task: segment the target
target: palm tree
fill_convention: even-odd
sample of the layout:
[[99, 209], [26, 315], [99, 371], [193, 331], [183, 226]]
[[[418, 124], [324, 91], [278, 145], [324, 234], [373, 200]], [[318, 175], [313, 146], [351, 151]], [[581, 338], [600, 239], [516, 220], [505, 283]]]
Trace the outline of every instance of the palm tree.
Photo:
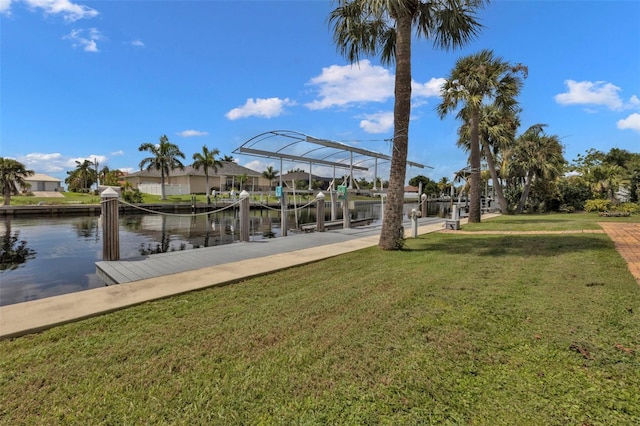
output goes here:
[[82, 192], [88, 192], [88, 190], [98, 177], [92, 161], [86, 159], [81, 162], [76, 160], [76, 169], [67, 172], [68, 176], [65, 180], [71, 191], [79, 190]]
[[159, 144], [144, 143], [139, 146], [139, 151], [149, 151], [153, 156], [144, 158], [139, 165], [141, 170], [146, 167], [147, 170], [155, 169], [161, 171], [161, 199], [166, 201], [165, 188], [165, 176], [168, 177], [171, 170], [178, 168], [183, 170], [184, 166], [178, 158], [184, 159], [185, 155], [181, 152], [177, 145], [171, 143], [166, 135], [162, 135], [159, 140]]
[[273, 166], [268, 166], [266, 170], [264, 171], [263, 171], [262, 175], [264, 178], [269, 180], [270, 184], [270, 190], [273, 185], [273, 181], [279, 176], [279, 171], [275, 170]]
[[205, 182], [206, 190], [207, 204], [211, 204], [210, 196], [209, 175], [208, 170], [212, 169], [214, 173], [217, 173], [218, 167], [223, 167], [222, 162], [215, 157], [220, 154], [219, 150], [216, 148], [209, 150], [207, 146], [203, 145], [201, 153], [194, 153], [192, 157], [194, 161], [192, 165], [194, 169], [198, 170], [203, 167], [205, 175]]
[[510, 157], [509, 165], [511, 173], [524, 179], [524, 185], [522, 193], [516, 209], [517, 214], [521, 213], [527, 200], [532, 183], [534, 179], [554, 179], [560, 176], [564, 170], [565, 160], [563, 156], [563, 149], [558, 137], [555, 135], [547, 135], [544, 131], [545, 124], [535, 124], [527, 129], [523, 134], [518, 137], [509, 157]]
[[452, 184], [447, 177], [443, 177], [437, 182], [437, 186], [441, 196], [450, 192], [449, 190]]
[[[516, 130], [519, 125], [516, 109], [502, 109], [494, 104], [489, 105], [482, 105], [479, 116], [478, 130], [481, 147], [481, 157], [485, 159], [488, 167], [500, 210], [503, 214], [508, 212], [508, 204], [504, 192], [502, 182], [499, 175], [500, 153], [511, 147], [514, 143]], [[458, 131], [459, 138], [457, 144], [466, 150], [470, 151], [471, 119], [465, 116], [462, 125]], [[469, 114], [468, 109], [464, 113]]]
[[436, 48], [449, 49], [462, 46], [475, 37], [481, 27], [475, 16], [475, 10], [485, 4], [488, 0], [442, 0], [438, 1], [416, 0], [338, 0], [338, 7], [329, 14], [329, 21], [333, 28], [333, 38], [340, 52], [351, 62], [357, 62], [362, 56], [379, 54], [382, 63], [388, 65], [395, 63], [395, 85], [394, 130], [388, 194], [380, 240], [379, 247], [386, 250], [403, 248], [403, 196], [406, 173], [411, 102], [411, 46], [412, 32], [415, 28], [417, 36], [431, 39]]
[[244, 184], [248, 181], [248, 177], [246, 173], [244, 173], [242, 174], [237, 176], [238, 182], [238, 190], [241, 191], [243, 190], [243, 184]]
[[481, 159], [480, 150], [480, 115], [485, 101], [491, 99], [497, 108], [508, 111], [513, 110], [518, 106], [515, 98], [519, 93], [523, 84], [518, 74], [522, 73], [526, 79], [527, 73], [527, 68], [520, 64], [512, 65], [493, 54], [492, 50], [483, 50], [477, 53], [459, 59], [451, 72], [441, 90], [442, 101], [437, 107], [438, 113], [442, 119], [449, 113], [457, 109], [459, 102], [464, 105], [456, 116], [463, 120], [467, 120], [470, 127], [469, 135], [470, 167], [470, 197], [469, 222], [478, 224], [481, 220], [481, 194], [480, 163]]
[[604, 163], [594, 167], [591, 171], [591, 177], [594, 183], [593, 188], [600, 193], [603, 198], [607, 198], [614, 204], [616, 200], [615, 194], [622, 183], [629, 183], [624, 179], [625, 169], [617, 164]]
[[235, 160], [235, 158], [231, 155], [224, 155], [221, 159], [222, 162], [234, 162]]
[[29, 183], [25, 181], [25, 178], [33, 175], [35, 171], [26, 168], [24, 165], [16, 160], [8, 158], [0, 157], [0, 186], [1, 186], [4, 199], [4, 205], [10, 206], [11, 196], [19, 193], [20, 188], [26, 188], [31, 187]]

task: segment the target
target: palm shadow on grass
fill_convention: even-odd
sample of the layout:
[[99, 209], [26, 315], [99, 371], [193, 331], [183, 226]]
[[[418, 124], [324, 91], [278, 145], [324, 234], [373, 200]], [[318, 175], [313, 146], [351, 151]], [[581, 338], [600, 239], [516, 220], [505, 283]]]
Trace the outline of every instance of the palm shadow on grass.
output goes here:
[[464, 256], [472, 255], [493, 257], [510, 256], [518, 257], [523, 256], [542, 256], [549, 257], [582, 251], [595, 251], [611, 249], [615, 248], [612, 242], [607, 236], [594, 234], [576, 235], [479, 235], [475, 236], [469, 235], [441, 234], [434, 238], [429, 236], [414, 240], [409, 240], [404, 250], [411, 251], [440, 252], [447, 254], [458, 254]]

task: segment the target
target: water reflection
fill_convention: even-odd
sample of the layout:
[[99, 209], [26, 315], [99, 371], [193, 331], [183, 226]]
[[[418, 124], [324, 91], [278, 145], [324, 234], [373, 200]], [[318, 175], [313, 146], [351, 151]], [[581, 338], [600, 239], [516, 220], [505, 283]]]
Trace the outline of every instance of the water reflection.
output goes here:
[[35, 258], [36, 251], [28, 247], [27, 246], [27, 241], [20, 239], [20, 232], [18, 231], [12, 233], [11, 226], [11, 221], [7, 221], [3, 224], [4, 230], [2, 240], [0, 247], [0, 271], [10, 270], [14, 270], [27, 261], [27, 260]]

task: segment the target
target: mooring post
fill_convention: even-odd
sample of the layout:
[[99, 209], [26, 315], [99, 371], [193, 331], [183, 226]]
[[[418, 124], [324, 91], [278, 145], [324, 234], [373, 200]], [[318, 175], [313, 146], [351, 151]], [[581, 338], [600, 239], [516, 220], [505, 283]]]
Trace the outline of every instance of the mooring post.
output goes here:
[[344, 195], [344, 199], [342, 200], [343, 204], [343, 229], [347, 229], [351, 228], [351, 221], [349, 207], [348, 191], [345, 191]]
[[101, 216], [103, 231], [103, 261], [110, 261], [119, 260], [119, 231], [118, 194], [113, 188], [106, 188], [101, 194], [102, 201]]
[[240, 222], [240, 242], [249, 242], [250, 238], [249, 221], [249, 217], [250, 203], [249, 194], [245, 189], [239, 194], [240, 200], [240, 206], [239, 210]]
[[287, 234], [287, 230], [288, 226], [287, 221], [287, 209], [288, 205], [286, 192], [283, 190], [280, 198], [281, 204], [281, 236], [286, 238]]
[[323, 192], [319, 192], [316, 197], [316, 204], [317, 210], [316, 217], [317, 215], [316, 226], [316, 232], [325, 232], [325, 196]]
[[422, 217], [427, 217], [428, 210], [427, 205], [428, 207], [427, 200], [427, 195], [423, 193], [421, 196], [422, 206], [421, 204]]
[[330, 191], [331, 205], [331, 220], [336, 222], [337, 218], [337, 194], [335, 190], [331, 189]]

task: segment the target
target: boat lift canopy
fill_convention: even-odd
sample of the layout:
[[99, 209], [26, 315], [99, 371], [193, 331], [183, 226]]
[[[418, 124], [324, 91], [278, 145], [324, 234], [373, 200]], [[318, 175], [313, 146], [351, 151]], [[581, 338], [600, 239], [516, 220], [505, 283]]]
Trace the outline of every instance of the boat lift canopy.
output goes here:
[[[316, 138], [299, 132], [287, 130], [273, 130], [257, 135], [243, 143], [240, 147], [236, 148], [232, 153], [241, 154], [247, 154], [265, 158], [280, 160], [280, 185], [282, 185], [282, 164], [283, 160], [302, 163], [309, 163], [309, 179], [311, 188], [311, 178], [313, 165], [333, 167], [335, 182], [335, 168], [346, 169], [350, 171], [349, 187], [352, 188], [353, 180], [353, 171], [368, 171], [373, 161], [374, 171], [374, 190], [376, 189], [377, 169], [379, 162], [391, 162], [391, 157], [381, 153], [351, 146], [340, 142]], [[407, 161], [408, 166], [421, 168], [430, 167], [419, 163]]]

